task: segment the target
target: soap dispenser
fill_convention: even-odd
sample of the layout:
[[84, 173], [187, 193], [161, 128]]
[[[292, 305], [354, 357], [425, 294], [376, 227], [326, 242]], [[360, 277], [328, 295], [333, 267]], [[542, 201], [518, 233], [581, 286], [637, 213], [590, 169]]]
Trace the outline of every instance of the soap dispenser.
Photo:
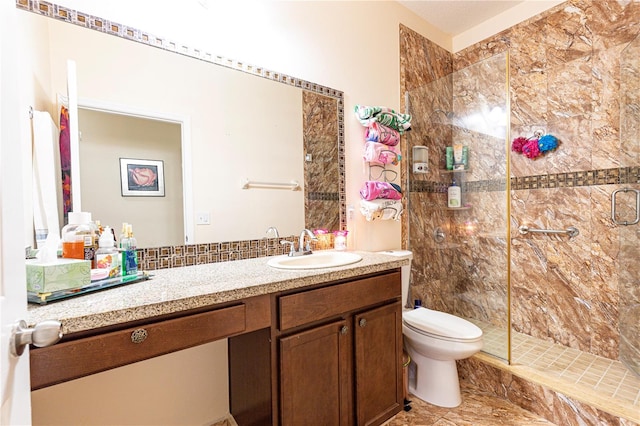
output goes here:
[[448, 189], [448, 208], [457, 208], [461, 207], [461, 189], [454, 178], [451, 185]]
[[118, 251], [115, 247], [115, 242], [114, 235], [110, 227], [107, 225], [99, 239], [99, 248], [96, 252], [96, 265], [97, 269], [104, 269], [108, 271], [108, 276], [111, 278], [121, 275], [120, 256]]

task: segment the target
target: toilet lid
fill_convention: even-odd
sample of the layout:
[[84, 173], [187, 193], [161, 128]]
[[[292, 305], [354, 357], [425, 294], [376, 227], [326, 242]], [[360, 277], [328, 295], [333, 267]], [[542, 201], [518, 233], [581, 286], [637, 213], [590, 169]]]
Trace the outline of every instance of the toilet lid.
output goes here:
[[462, 318], [446, 313], [421, 307], [414, 310], [403, 312], [403, 321], [415, 329], [431, 334], [448, 338], [465, 340], [476, 339], [480, 338], [483, 333], [481, 329], [472, 323]]

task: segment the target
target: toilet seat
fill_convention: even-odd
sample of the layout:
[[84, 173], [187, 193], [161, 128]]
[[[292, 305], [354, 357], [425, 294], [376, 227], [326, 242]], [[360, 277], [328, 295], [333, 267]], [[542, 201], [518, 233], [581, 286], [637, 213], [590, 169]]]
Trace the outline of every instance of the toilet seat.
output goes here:
[[450, 314], [421, 307], [410, 311], [403, 312], [402, 318], [405, 325], [416, 332], [425, 335], [445, 340], [465, 342], [469, 342], [476, 341], [482, 338], [483, 333], [481, 329], [472, 323], [462, 318]]

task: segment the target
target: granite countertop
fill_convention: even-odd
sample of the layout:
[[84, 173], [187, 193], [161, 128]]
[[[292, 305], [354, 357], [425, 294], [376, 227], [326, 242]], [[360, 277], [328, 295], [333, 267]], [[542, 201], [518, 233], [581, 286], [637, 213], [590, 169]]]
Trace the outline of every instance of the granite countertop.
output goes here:
[[44, 306], [29, 304], [27, 322], [31, 326], [45, 320], [57, 320], [61, 322], [64, 334], [68, 334], [182, 311], [292, 289], [393, 269], [408, 264], [408, 260], [386, 254], [356, 251], [364, 258], [356, 263], [340, 267], [302, 270], [284, 270], [272, 268], [267, 265], [268, 257], [216, 263], [150, 271], [152, 279], [51, 303]]

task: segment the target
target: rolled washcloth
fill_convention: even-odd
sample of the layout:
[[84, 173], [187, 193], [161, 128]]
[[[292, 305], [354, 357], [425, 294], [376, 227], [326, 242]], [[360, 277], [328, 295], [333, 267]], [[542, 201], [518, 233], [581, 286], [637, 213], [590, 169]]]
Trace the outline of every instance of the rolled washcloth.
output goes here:
[[402, 198], [402, 192], [400, 186], [396, 184], [386, 182], [370, 181], [364, 182], [364, 184], [360, 192], [362, 199], [369, 201], [376, 199], [387, 199], [398, 200]]
[[367, 141], [365, 145], [363, 157], [364, 161], [374, 165], [379, 165], [383, 166], [389, 164], [397, 165], [401, 158], [400, 151], [397, 146], [388, 146], [380, 143]]
[[401, 214], [403, 210], [402, 202], [395, 200], [379, 199], [370, 201], [362, 200], [360, 202], [360, 210], [367, 221], [372, 221], [377, 219], [384, 220], [399, 220]]
[[367, 129], [365, 135], [365, 140], [375, 142], [381, 143], [390, 146], [396, 146], [400, 141], [400, 135], [398, 131], [389, 127], [383, 125], [377, 122], [372, 122]]
[[377, 106], [370, 107], [372, 106], [355, 105], [355, 112], [358, 119], [363, 126], [369, 127], [371, 123], [376, 122], [396, 130], [401, 134], [405, 131], [411, 129], [411, 115], [399, 113], [390, 108]]

